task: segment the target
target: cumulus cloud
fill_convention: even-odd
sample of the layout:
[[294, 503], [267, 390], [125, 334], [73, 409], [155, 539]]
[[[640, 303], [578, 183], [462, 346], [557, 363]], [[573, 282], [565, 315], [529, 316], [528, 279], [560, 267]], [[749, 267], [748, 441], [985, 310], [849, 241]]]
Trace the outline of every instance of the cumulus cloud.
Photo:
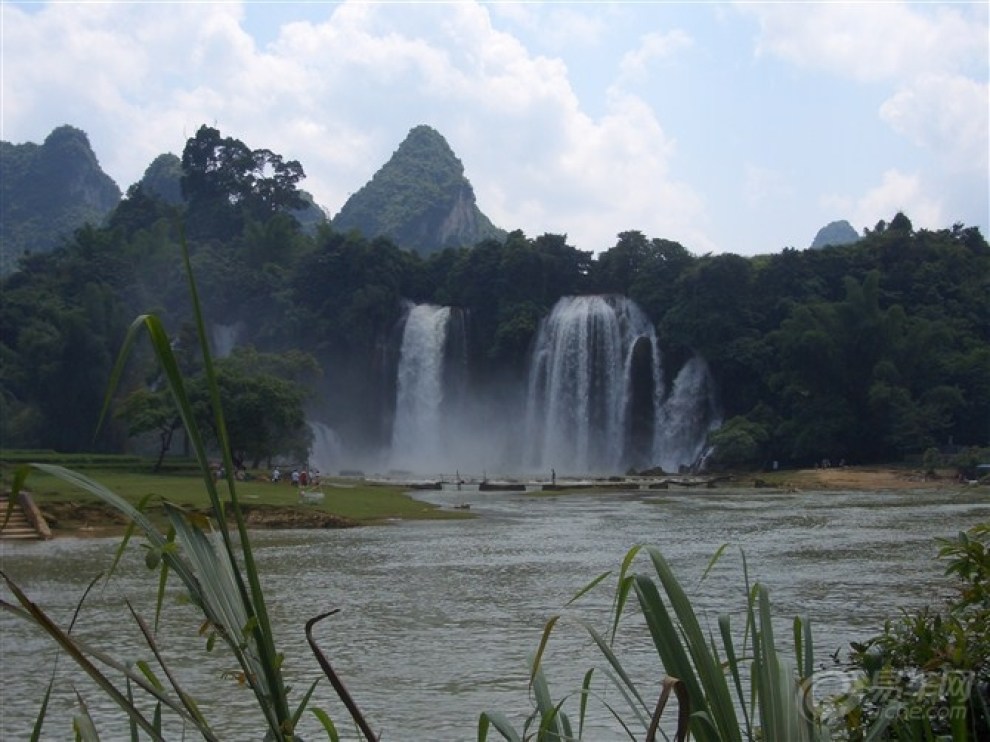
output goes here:
[[756, 17], [760, 25], [760, 34], [756, 44], [756, 54], [776, 56], [804, 67], [822, 70], [861, 81], [873, 81], [909, 78], [933, 69], [977, 72], [981, 67], [985, 75], [987, 40], [986, 9], [962, 5], [931, 8], [921, 4], [893, 3], [779, 3], [775, 4], [739, 4], [741, 11]]
[[[725, 68], [700, 70], [718, 56], [694, 21], [705, 17], [678, 5], [641, 19], [631, 7], [460, 3], [428, 4], [344, 2], [265, 31], [263, 45], [251, 36], [251, 21], [266, 11], [234, 3], [54, 3], [26, 6], [3, 3], [3, 138], [8, 141], [39, 141], [54, 127], [67, 122], [86, 130], [103, 167], [124, 188], [136, 181], [153, 158], [165, 150], [177, 153], [204, 122], [252, 146], [269, 148], [303, 164], [308, 177], [302, 184], [332, 213], [386, 161], [412, 126], [425, 123], [441, 131], [463, 162], [482, 208], [498, 225], [531, 233], [565, 232], [580, 249], [599, 250], [614, 244], [616, 233], [630, 229], [679, 240], [697, 253], [734, 246], [713, 244], [713, 209], [729, 225], [741, 221], [727, 212], [737, 204], [709, 204], [711, 194], [722, 192], [725, 172], [744, 172], [746, 161], [776, 161], [757, 150], [775, 143], [740, 139], [738, 149], [716, 163], [700, 161], [697, 141], [692, 162], [683, 162], [678, 140], [689, 134], [671, 113], [689, 111], [675, 85], [657, 96], [657, 64], [693, 48], [703, 49], [693, 69], [714, 107], [738, 98], [718, 95]], [[900, 6], [812, 5], [794, 11], [783, 5], [744, 5], [743, 13], [760, 21], [759, 53], [852, 79], [880, 80], [889, 88], [877, 118], [920, 147], [949, 152], [962, 164], [978, 162], [986, 147], [986, 26], [977, 11]], [[801, 200], [803, 184], [783, 182], [774, 172], [749, 169], [747, 206], [794, 188], [794, 204]], [[982, 73], [970, 62], [982, 47]], [[619, 33], [607, 21], [619, 18], [626, 24]], [[903, 171], [920, 170], [916, 164], [897, 163]], [[711, 114], [732, 123], [724, 108]]]
[[[484, 211], [499, 225], [529, 232], [564, 231], [583, 250], [610, 246], [617, 232], [634, 227], [672, 237], [705, 239], [692, 220], [701, 211], [697, 196], [669, 176], [672, 145], [652, 111], [632, 96], [612, 95], [605, 113], [596, 119], [584, 112], [561, 59], [533, 53], [518, 38], [494, 27], [489, 7], [479, 4], [384, 6], [356, 2], [337, 5], [324, 21], [287, 23], [263, 50], [244, 29], [243, 8], [237, 4], [50, 4], [31, 14], [5, 5], [5, 137], [37, 140], [62, 122], [88, 130], [104, 167], [125, 188], [138, 179], [151, 159], [164, 150], [178, 151], [203, 122], [254, 147], [268, 147], [302, 163], [308, 176], [303, 185], [332, 213], [383, 164], [411, 127], [425, 122], [443, 133], [464, 162]], [[646, 38], [638, 53], [640, 62], [684, 41], [677, 34]], [[592, 43], [599, 27], [571, 11], [553, 16]]]
[[990, 127], [990, 85], [959, 76], [933, 74], [920, 76], [916, 81], [901, 88], [880, 107], [880, 116], [893, 128], [919, 146], [943, 153], [945, 164], [956, 170], [976, 170], [986, 176], [988, 168], [988, 146]]
[[859, 196], [851, 199], [843, 196], [828, 196], [823, 199], [823, 206], [832, 209], [837, 213], [850, 214], [850, 222], [858, 228], [873, 228], [880, 220], [889, 221], [898, 212], [902, 212], [910, 218], [915, 228], [939, 229], [946, 226], [943, 205], [939, 199], [930, 196], [931, 189], [926, 187], [920, 175], [904, 173], [894, 169], [884, 172], [880, 183]]
[[665, 33], [653, 32], [646, 34], [641, 38], [639, 47], [626, 53], [623, 57], [620, 64], [621, 77], [635, 80], [642, 79], [646, 73], [648, 67], [653, 61], [668, 58], [692, 46], [693, 40], [687, 33], [679, 29], [675, 29]]
[[[987, 62], [990, 50], [987, 4], [849, 3], [739, 4], [741, 12], [759, 20], [759, 34], [755, 46], [757, 57], [772, 57], [809, 70], [851, 80], [862, 89], [878, 91], [883, 101], [877, 107], [877, 118], [919, 149], [922, 155], [912, 167], [924, 162], [925, 171], [909, 175], [889, 166], [875, 173], [881, 182], [864, 195], [845, 199], [862, 223], [871, 225], [903, 208], [917, 225], [936, 227], [946, 210], [937, 194], [945, 190], [939, 185], [960, 177], [971, 179], [967, 190], [986, 193], [986, 175], [990, 162], [990, 89], [987, 82]], [[963, 213], [986, 224], [986, 210], [959, 204]]]

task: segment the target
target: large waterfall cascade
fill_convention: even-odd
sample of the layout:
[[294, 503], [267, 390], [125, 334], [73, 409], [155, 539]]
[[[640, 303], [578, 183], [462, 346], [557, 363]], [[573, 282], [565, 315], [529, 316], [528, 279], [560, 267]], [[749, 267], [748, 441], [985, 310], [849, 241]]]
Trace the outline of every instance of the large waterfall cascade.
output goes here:
[[664, 380], [658, 340], [650, 319], [633, 301], [621, 296], [564, 296], [541, 322], [529, 356], [525, 384], [473, 385], [467, 373], [467, 317], [460, 309], [428, 304], [408, 305], [395, 340], [398, 348], [394, 387], [394, 414], [382, 451], [348, 451], [347, 439], [319, 437], [313, 449], [333, 448], [333, 459], [347, 458], [346, 465], [440, 477], [462, 473], [548, 477], [553, 469], [562, 476], [613, 474], [660, 465], [667, 472], [696, 463], [703, 451], [707, 434], [718, 422], [711, 377], [706, 363], [699, 356], [690, 360], [670, 380]]
[[636, 467], [660, 465], [669, 470], [695, 462], [714, 417], [707, 368], [701, 359], [694, 360], [679, 374], [670, 394], [666, 395], [656, 334], [649, 319], [635, 303], [622, 296], [595, 296], [563, 297], [542, 322], [533, 349], [529, 374], [526, 430], [532, 454], [528, 464], [542, 470], [552, 468], [571, 473], [613, 473]]

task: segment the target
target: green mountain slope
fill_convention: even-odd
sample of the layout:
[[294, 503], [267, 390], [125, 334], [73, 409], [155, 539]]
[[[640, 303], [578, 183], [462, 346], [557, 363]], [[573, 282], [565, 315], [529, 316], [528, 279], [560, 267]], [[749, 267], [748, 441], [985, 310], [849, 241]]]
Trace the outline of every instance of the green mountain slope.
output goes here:
[[331, 222], [336, 231], [356, 230], [368, 237], [387, 236], [399, 246], [424, 255], [448, 247], [471, 246], [486, 238], [504, 239], [505, 232], [495, 227], [477, 206], [472, 186], [464, 176], [464, 168], [443, 137], [428, 125], [414, 127], [389, 160], [364, 187], [350, 197]]
[[85, 132], [66, 125], [54, 129], [40, 146], [34, 143], [14, 144], [0, 141], [0, 202], [3, 208], [0, 223], [0, 273], [5, 274], [13, 270], [19, 257], [25, 253], [49, 252], [86, 222], [100, 224], [121, 199], [121, 192], [113, 180], [102, 171]]

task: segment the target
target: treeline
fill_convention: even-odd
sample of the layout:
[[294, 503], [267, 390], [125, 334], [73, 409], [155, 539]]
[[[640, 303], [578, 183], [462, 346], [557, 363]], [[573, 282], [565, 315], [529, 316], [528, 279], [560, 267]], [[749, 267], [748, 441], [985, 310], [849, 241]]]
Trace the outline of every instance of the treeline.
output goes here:
[[[186, 241], [207, 318], [213, 325], [237, 328], [238, 343], [269, 355], [300, 351], [317, 359], [324, 381], [307, 372], [310, 397], [299, 404], [326, 411], [345, 404], [366, 412], [370, 437], [384, 410], [371, 370], [386, 363], [404, 300], [452, 305], [468, 310], [472, 370], [479, 378], [520, 380], [540, 320], [562, 295], [618, 292], [636, 301], [656, 324], [666, 361], [674, 369], [695, 352], [707, 359], [717, 384], [726, 423], [715, 436], [721, 464], [808, 463], [824, 457], [858, 463], [894, 459], [949, 443], [986, 446], [990, 437], [990, 248], [978, 229], [959, 225], [936, 231], [916, 230], [903, 213], [878, 224], [853, 245], [746, 257], [730, 254], [696, 256], [678, 243], [629, 230], [597, 257], [568, 245], [566, 235], [510, 233], [504, 241], [486, 240], [470, 248], [446, 249], [424, 258], [384, 240], [333, 231], [328, 224], [305, 230], [291, 214], [302, 204], [297, 187], [303, 167], [266, 150], [255, 151], [204, 126], [182, 154], [181, 204], [165, 200], [141, 184], [132, 187], [105, 225], [81, 228], [72, 241], [53, 253], [26, 257], [2, 285], [0, 408], [4, 446], [63, 450], [121, 450], [134, 427], [125, 417], [113, 419], [97, 439], [93, 435], [111, 367], [128, 324], [138, 313], [157, 311], [178, 339], [189, 332], [190, 306], [179, 246]], [[120, 398], [156, 384], [149, 359], [137, 357]]]

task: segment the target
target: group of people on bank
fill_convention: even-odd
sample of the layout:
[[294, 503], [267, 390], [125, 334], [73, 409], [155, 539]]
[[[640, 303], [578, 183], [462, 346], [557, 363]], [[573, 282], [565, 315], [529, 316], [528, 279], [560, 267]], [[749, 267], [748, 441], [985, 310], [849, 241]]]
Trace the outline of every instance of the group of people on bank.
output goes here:
[[[319, 471], [315, 469], [311, 472], [305, 469], [294, 468], [291, 472], [287, 481], [293, 486], [307, 486], [311, 484], [319, 484], [320, 479], [320, 475]], [[282, 474], [280, 469], [277, 465], [271, 472], [270, 481], [273, 483], [278, 483], [282, 481]]]

